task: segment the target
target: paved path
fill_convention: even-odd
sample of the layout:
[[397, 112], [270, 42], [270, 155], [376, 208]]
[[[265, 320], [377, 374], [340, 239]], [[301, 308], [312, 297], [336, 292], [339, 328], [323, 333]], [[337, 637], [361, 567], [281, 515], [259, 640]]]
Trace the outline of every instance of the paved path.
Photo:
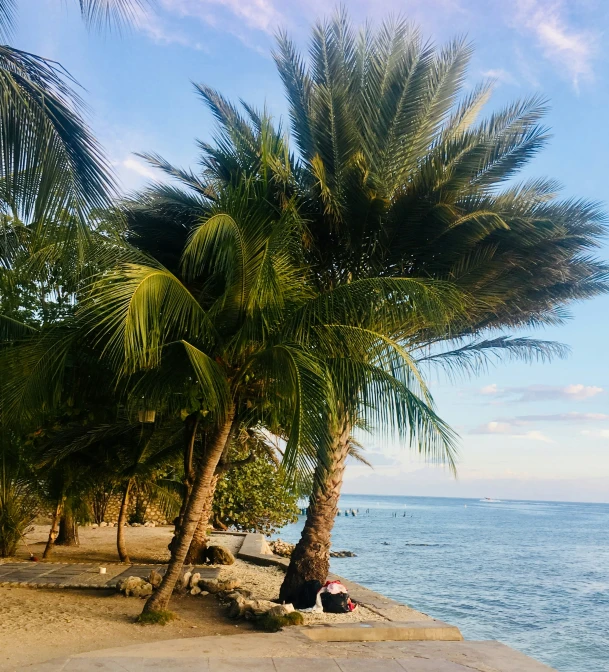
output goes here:
[[312, 644], [303, 634], [290, 629], [273, 635], [257, 633], [229, 636], [218, 636], [153, 642], [81, 654], [67, 658], [21, 668], [18, 672], [280, 672], [553, 672], [550, 668], [498, 642], [364, 642], [360, 643], [328, 642]]
[[[115, 588], [119, 580], [132, 576], [147, 578], [153, 569], [164, 575], [167, 566], [160, 564], [152, 565], [144, 565], [106, 564], [106, 574], [99, 574], [100, 564], [88, 563], [17, 562], [0, 564], [0, 585], [17, 585], [33, 587], [89, 588], [104, 589]], [[201, 573], [202, 578], [210, 579], [219, 577], [219, 568], [197, 567], [195, 571]]]

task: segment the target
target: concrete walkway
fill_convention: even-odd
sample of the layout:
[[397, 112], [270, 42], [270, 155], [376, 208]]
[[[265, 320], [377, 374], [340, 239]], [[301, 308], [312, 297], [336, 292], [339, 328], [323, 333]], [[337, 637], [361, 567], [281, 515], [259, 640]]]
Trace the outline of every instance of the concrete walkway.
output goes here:
[[162, 641], [87, 653], [23, 668], [18, 672], [143, 672], [148, 670], [162, 672], [407, 672], [553, 672], [550, 668], [519, 653], [497, 642], [317, 642], [313, 644], [296, 628], [276, 634], [249, 634], [219, 637], [209, 637]]
[[[16, 585], [35, 588], [90, 588], [105, 589], [116, 588], [117, 584], [121, 579], [133, 576], [144, 578], [148, 577], [153, 569], [161, 574], [165, 573], [167, 566], [159, 564], [151, 565], [144, 565], [106, 564], [106, 574], [100, 574], [100, 564], [86, 563], [21, 562], [0, 564], [0, 586], [9, 585]], [[202, 567], [197, 567], [195, 571], [199, 572], [202, 578], [208, 579], [217, 578], [220, 570], [216, 568]]]

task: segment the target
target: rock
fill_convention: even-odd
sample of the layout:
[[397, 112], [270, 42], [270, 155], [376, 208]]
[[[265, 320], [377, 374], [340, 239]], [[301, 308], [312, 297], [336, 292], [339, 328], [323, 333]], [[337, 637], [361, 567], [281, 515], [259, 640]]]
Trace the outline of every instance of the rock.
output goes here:
[[331, 551], [330, 554], [331, 557], [336, 557], [340, 558], [347, 557], [356, 557], [358, 556], [354, 553], [350, 551]]
[[139, 523], [135, 522], [131, 524], [131, 527], [140, 527], [141, 525]]
[[158, 587], [161, 583], [163, 578], [161, 574], [155, 570], [151, 570], [148, 580], [148, 581], [154, 588], [158, 588]]
[[190, 578], [190, 582], [189, 584], [191, 588], [199, 587], [198, 586], [199, 582], [201, 578], [201, 574], [197, 572], [198, 573], [193, 573]]
[[117, 585], [119, 591], [125, 594], [126, 597], [146, 597], [152, 594], [153, 590], [152, 584], [141, 578], [132, 576], [120, 581]]
[[99, 527], [107, 527], [108, 524], [104, 521], [102, 521], [99, 525]]
[[182, 588], [186, 589], [189, 585], [191, 576], [193, 575], [191, 574], [193, 573], [186, 571], [182, 577]]
[[207, 561], [212, 564], [221, 565], [231, 565], [235, 563], [235, 558], [229, 549], [223, 546], [215, 545], [207, 547], [205, 555]]
[[206, 596], [210, 594], [208, 591], [206, 591], [202, 590], [200, 594], [202, 596]]
[[244, 597], [238, 594], [236, 594], [230, 601], [227, 613], [228, 618], [234, 619], [242, 617], [245, 615], [245, 611], [246, 601]]
[[190, 593], [192, 596], [197, 595], [202, 593], [202, 590], [197, 586], [195, 586], [191, 588]]
[[96, 523], [95, 523], [91, 525], [92, 530], [93, 529], [96, 529], [100, 526]]
[[276, 555], [283, 557], [291, 557], [293, 551], [296, 545], [278, 539], [268, 543], [270, 550]]
[[234, 593], [230, 600], [227, 613], [228, 617], [233, 619], [244, 618], [251, 620], [255, 620], [261, 617], [278, 605], [266, 600], [248, 600], [238, 593]]
[[234, 590], [240, 585], [238, 580], [226, 580], [222, 581], [215, 579], [199, 579], [198, 585], [201, 589], [213, 594], [217, 594], [223, 592], [229, 592]]
[[267, 613], [268, 613], [274, 616], [285, 616], [290, 613], [294, 611], [294, 607], [291, 603], [287, 604], [277, 605], [271, 608]]

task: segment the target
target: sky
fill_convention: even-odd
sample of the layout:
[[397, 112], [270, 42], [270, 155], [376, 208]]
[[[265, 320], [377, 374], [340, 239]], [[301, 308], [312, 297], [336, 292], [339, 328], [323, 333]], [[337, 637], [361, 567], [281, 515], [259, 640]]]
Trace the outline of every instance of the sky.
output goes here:
[[[196, 139], [210, 140], [214, 131], [212, 119], [194, 93], [193, 81], [212, 85], [229, 98], [266, 106], [278, 119], [287, 113], [282, 90], [271, 56], [276, 29], [285, 28], [304, 49], [311, 23], [333, 11], [333, 4], [323, 0], [156, 0], [155, 11], [137, 13], [134, 28], [107, 33], [87, 32], [79, 18], [76, 0], [19, 0], [20, 20], [12, 45], [60, 62], [83, 87], [82, 94], [88, 105], [88, 121], [104, 147], [124, 191], [131, 191], [158, 177], [135, 152], [156, 152], [178, 165], [197, 168]], [[531, 333], [536, 337], [559, 341], [572, 348], [569, 358], [545, 364], [502, 363], [477, 378], [451, 381], [434, 374], [430, 384], [440, 414], [461, 435], [457, 479], [442, 467], [428, 467], [407, 449], [375, 435], [361, 437], [374, 468], [351, 464], [346, 471], [344, 492], [355, 493], [609, 502], [609, 375], [606, 343], [609, 324], [609, 296], [571, 306], [571, 319], [563, 326]], [[497, 82], [491, 107], [537, 92], [548, 98], [551, 108], [545, 120], [553, 135], [550, 145], [529, 165], [524, 176], [550, 176], [562, 182], [564, 197], [576, 196], [609, 204], [606, 192], [609, 146], [606, 117], [609, 106], [609, 58], [604, 39], [609, 29], [609, 2], [602, 0], [349, 0], [345, 4], [355, 22], [378, 21], [391, 14], [401, 14], [419, 26], [424, 35], [438, 45], [465, 34], [475, 45], [466, 88], [489, 76]], [[607, 259], [609, 247], [605, 242], [598, 255]]]

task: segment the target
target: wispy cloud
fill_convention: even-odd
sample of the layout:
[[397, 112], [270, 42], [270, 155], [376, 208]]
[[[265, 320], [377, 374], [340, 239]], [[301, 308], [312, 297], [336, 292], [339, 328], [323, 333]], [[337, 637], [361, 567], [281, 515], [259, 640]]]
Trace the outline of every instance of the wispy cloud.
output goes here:
[[500, 69], [492, 69], [486, 70], [481, 73], [483, 77], [487, 78], [492, 79], [501, 84], [505, 84], [515, 86], [519, 86], [519, 82], [511, 73], [504, 69], [498, 68]]
[[604, 392], [604, 388], [597, 386], [588, 386], [581, 384], [574, 384], [562, 386], [533, 385], [522, 387], [509, 387], [501, 388], [495, 383], [484, 387], [479, 390], [480, 394], [486, 397], [490, 397], [496, 399], [502, 399], [513, 402], [529, 402], [555, 400], [585, 400], [596, 396]]
[[175, 44], [199, 50], [205, 50], [204, 46], [199, 42], [195, 42], [188, 37], [184, 32], [168, 25], [164, 19], [152, 10], [147, 10], [141, 7], [134, 8], [134, 23], [136, 28], [157, 44], [164, 45], [168, 45]]
[[500, 435], [509, 437], [515, 439], [521, 439], [541, 442], [546, 443], [554, 443], [554, 441], [539, 430], [532, 430], [524, 432], [518, 431], [518, 427], [514, 423], [497, 421], [491, 421], [475, 428], [470, 431], [470, 434], [477, 435]]
[[516, 0], [514, 4], [515, 9], [510, 5], [510, 21], [512, 25], [533, 35], [544, 57], [568, 75], [577, 89], [580, 79], [593, 79], [593, 62], [596, 54], [597, 34], [590, 30], [581, 30], [570, 24], [565, 4], [559, 0]]
[[134, 172], [143, 177], [153, 180], [158, 179], [158, 173], [155, 173], [152, 168], [149, 167], [134, 158], [130, 157], [121, 162], [121, 166], [126, 169]]
[[[279, 25], [285, 22], [285, 16], [279, 9], [280, 4], [269, 0], [161, 0], [161, 4], [164, 9], [183, 17], [196, 18], [210, 25], [219, 26], [223, 16], [218, 14], [218, 10], [236, 18], [249, 28], [272, 34]], [[230, 29], [231, 25], [222, 21], [222, 28]]]

